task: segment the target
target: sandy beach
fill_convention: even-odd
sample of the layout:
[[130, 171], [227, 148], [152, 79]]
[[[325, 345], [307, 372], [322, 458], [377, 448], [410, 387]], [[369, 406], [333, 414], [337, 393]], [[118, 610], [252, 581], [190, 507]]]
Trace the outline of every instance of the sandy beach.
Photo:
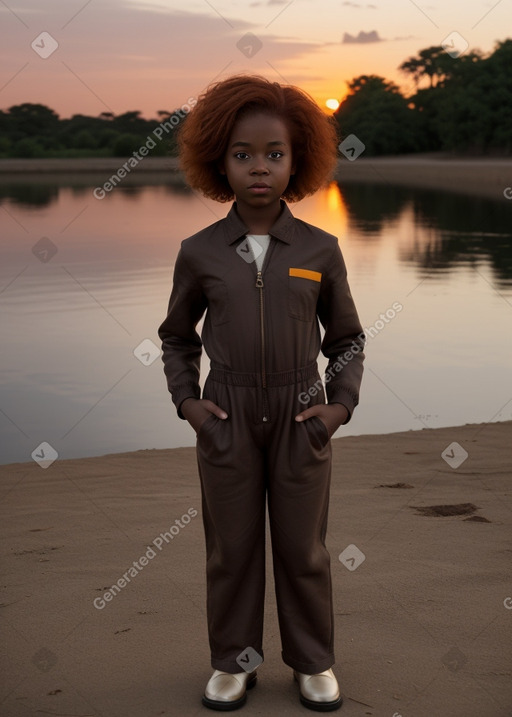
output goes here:
[[[10, 717], [32, 714], [118, 717], [181, 716], [210, 714], [199, 701], [211, 672], [206, 630], [204, 556], [200, 494], [194, 447], [165, 450], [142, 450], [82, 459], [58, 460], [45, 470], [34, 462], [0, 466], [2, 501], [2, 530], [4, 647], [1, 713]], [[512, 421], [496, 423], [334, 439], [331, 499], [327, 545], [331, 553], [336, 627], [336, 671], [345, 700], [340, 715], [385, 717], [509, 717], [512, 713], [512, 657], [510, 647], [512, 588], [510, 581], [511, 466], [510, 451]], [[290, 669], [281, 661], [269, 542], [264, 662], [259, 668], [259, 681], [239, 715], [304, 715], [312, 713], [300, 705]]]
[[[504, 190], [512, 187], [512, 158], [456, 158], [441, 154], [419, 154], [394, 157], [369, 158], [361, 156], [354, 161], [340, 158], [334, 177], [341, 183], [371, 183], [397, 185], [462, 193], [504, 201]], [[85, 159], [0, 159], [0, 181], [10, 176], [36, 181], [47, 181], [59, 174], [69, 174], [73, 181], [87, 182], [94, 174], [94, 181], [101, 184], [121, 168], [127, 160], [120, 158], [89, 158]], [[138, 163], [122, 181], [126, 184], [140, 181], [140, 173], [144, 173], [144, 182], [161, 181], [162, 173], [167, 175], [166, 181], [184, 186], [185, 182], [175, 157], [147, 157]], [[510, 189], [507, 199], [512, 198], [512, 189]]]

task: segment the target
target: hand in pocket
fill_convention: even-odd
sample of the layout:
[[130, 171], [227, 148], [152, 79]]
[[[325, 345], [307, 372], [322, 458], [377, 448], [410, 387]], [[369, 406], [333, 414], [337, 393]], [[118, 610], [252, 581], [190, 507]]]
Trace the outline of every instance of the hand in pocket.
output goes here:
[[295, 420], [301, 421], [309, 419], [313, 416], [317, 416], [325, 425], [330, 439], [339, 426], [344, 424], [349, 415], [349, 410], [342, 404], [336, 402], [331, 404], [319, 404], [306, 409], [295, 416]]
[[181, 412], [197, 434], [203, 424], [212, 413], [222, 419], [226, 419], [229, 415], [213, 402], [207, 399], [186, 398], [181, 405]]

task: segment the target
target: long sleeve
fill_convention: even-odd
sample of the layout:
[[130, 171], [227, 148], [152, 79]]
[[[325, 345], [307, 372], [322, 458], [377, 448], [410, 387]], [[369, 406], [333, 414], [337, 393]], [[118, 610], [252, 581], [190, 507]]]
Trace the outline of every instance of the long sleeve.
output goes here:
[[196, 327], [207, 307], [207, 302], [199, 284], [190, 270], [183, 253], [183, 248], [180, 248], [175, 264], [172, 289], [169, 301], [167, 316], [158, 329], [158, 334], [162, 342], [164, 370], [167, 380], [168, 387], [180, 418], [185, 420], [180, 408], [182, 402], [189, 397], [200, 398], [200, 388], [199, 383], [202, 342]]
[[325, 375], [325, 388], [328, 403], [343, 403], [350, 413], [345, 422], [348, 423], [359, 400], [359, 392], [363, 371], [365, 337], [349, 287], [346, 266], [339, 245], [336, 244], [329, 266], [327, 274], [323, 279], [317, 306], [317, 312], [325, 332], [321, 346], [322, 353], [329, 359]]

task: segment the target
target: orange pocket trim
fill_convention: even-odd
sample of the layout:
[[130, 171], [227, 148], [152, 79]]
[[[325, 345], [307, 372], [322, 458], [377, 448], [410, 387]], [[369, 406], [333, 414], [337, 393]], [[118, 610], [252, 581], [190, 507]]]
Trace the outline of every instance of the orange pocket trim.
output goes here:
[[289, 276], [292, 276], [304, 278], [319, 282], [321, 282], [322, 274], [321, 272], [299, 268], [289, 268]]

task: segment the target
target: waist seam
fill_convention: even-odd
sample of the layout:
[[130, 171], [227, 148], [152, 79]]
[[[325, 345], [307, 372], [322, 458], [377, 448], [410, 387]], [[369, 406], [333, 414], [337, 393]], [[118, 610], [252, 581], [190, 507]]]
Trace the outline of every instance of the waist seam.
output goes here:
[[[314, 378], [320, 378], [316, 361], [306, 366], [279, 372], [266, 372], [265, 374], [267, 387], [272, 387], [290, 385]], [[211, 362], [209, 377], [212, 380], [221, 383], [246, 387], [262, 387], [262, 380], [261, 373], [257, 372], [237, 372], [225, 369], [218, 366]]]

